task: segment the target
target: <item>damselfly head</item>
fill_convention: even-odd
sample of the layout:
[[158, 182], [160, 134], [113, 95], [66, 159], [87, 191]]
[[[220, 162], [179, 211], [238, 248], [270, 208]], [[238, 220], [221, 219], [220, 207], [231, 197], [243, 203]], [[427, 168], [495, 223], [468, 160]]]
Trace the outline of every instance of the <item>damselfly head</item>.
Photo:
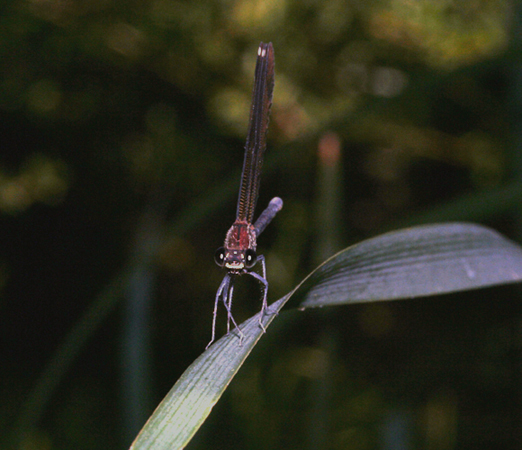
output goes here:
[[245, 269], [251, 269], [257, 263], [257, 256], [255, 250], [249, 248], [245, 250], [238, 249], [232, 250], [228, 250], [221, 246], [215, 253], [215, 260], [217, 265], [226, 269], [233, 273], [237, 273], [241, 272]]

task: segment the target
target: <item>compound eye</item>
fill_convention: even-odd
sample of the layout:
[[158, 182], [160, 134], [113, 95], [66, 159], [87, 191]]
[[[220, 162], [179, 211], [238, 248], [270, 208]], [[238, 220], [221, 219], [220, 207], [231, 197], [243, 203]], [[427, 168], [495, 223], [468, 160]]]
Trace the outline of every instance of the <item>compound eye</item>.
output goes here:
[[249, 269], [253, 267], [256, 264], [257, 260], [257, 256], [255, 251], [251, 249], [247, 249], [245, 252], [245, 267]]
[[221, 247], [217, 249], [215, 253], [215, 261], [218, 266], [223, 267], [225, 262], [225, 256], [226, 252], [224, 247]]

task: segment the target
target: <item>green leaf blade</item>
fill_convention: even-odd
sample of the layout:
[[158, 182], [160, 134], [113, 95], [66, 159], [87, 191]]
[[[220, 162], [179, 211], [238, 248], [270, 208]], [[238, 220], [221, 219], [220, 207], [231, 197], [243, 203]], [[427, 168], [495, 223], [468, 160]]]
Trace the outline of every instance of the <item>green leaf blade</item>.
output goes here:
[[340, 304], [345, 304], [384, 300], [404, 299], [459, 291], [522, 281], [522, 249], [495, 231], [483, 226], [466, 223], [450, 223], [416, 227], [382, 235], [355, 245], [336, 255], [317, 268], [296, 290], [295, 297], [303, 300], [299, 306], [303, 308]]
[[[522, 281], [522, 248], [489, 228], [469, 223], [452, 223], [416, 227], [382, 235], [353, 246], [333, 256], [313, 272], [289, 294], [271, 305], [262, 320], [265, 330], [289, 300], [303, 308], [419, 297]], [[244, 338], [241, 346], [236, 330], [223, 337], [202, 354], [185, 372], [158, 407], [131, 446], [131, 450], [181, 449], [185, 447], [204, 421], [263, 334], [258, 314], [240, 325]]]
[[[139, 450], [180, 449], [185, 447], [207, 417], [218, 400], [254, 347], [263, 334], [263, 330], [259, 325], [259, 313], [240, 325], [244, 337], [240, 345], [239, 336], [236, 329], [224, 336], [203, 353], [183, 374], [157, 408], [145, 425], [130, 448], [132, 450]], [[286, 297], [270, 305], [262, 320], [263, 326], [267, 328], [286, 301]]]

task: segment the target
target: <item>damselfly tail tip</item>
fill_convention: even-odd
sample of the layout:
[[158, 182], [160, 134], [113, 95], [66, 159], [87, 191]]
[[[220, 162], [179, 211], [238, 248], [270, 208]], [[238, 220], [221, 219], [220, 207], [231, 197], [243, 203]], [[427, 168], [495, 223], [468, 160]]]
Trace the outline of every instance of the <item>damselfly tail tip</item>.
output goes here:
[[282, 209], [283, 205], [283, 201], [282, 199], [278, 197], [275, 197], [268, 203], [276, 208], [276, 211], [280, 211]]

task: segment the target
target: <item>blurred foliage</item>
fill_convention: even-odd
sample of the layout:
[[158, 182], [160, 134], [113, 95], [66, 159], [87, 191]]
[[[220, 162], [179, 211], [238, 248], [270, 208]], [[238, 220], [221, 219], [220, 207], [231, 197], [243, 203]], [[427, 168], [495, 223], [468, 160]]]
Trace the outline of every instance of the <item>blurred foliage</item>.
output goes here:
[[[213, 298], [222, 275], [211, 258], [233, 219], [258, 41], [275, 44], [276, 84], [260, 206], [278, 194], [286, 205], [259, 244], [266, 255], [272, 300], [284, 294], [314, 266], [321, 248], [331, 252], [445, 201], [503, 185], [513, 171], [512, 84], [508, 70], [517, 59], [515, 2], [504, 0], [326, 0], [81, 1], [67, 0], [5, 0], [0, 7], [0, 212], [0, 268], [3, 347], [1, 433], [6, 441], [17, 417], [19, 406], [73, 324], [128, 260], [139, 216], [159, 198], [167, 203], [158, 220], [178, 224], [182, 217], [191, 227], [167, 236], [153, 262], [157, 275], [152, 328], [155, 403], [208, 342]], [[407, 422], [413, 448], [513, 447], [520, 411], [516, 398], [516, 363], [509, 357], [518, 309], [509, 302], [512, 291], [504, 290], [441, 301], [343, 308], [319, 317], [313, 312], [287, 319], [288, 325], [280, 330], [287, 345], [274, 354], [272, 347], [247, 364], [194, 443], [194, 448], [302, 448], [327, 434], [331, 448], [380, 449], [392, 414]], [[122, 318], [119, 312], [97, 331], [50, 403], [33, 434], [25, 438], [25, 448], [122, 448], [119, 395], [119, 334]], [[318, 146], [340, 147], [336, 173], [322, 171]], [[513, 237], [517, 232], [513, 218], [503, 212], [487, 218], [490, 224]], [[336, 190], [335, 220], [325, 220], [323, 191]], [[259, 308], [236, 301], [237, 317], [247, 317]], [[309, 425], [327, 409], [325, 430]]]

